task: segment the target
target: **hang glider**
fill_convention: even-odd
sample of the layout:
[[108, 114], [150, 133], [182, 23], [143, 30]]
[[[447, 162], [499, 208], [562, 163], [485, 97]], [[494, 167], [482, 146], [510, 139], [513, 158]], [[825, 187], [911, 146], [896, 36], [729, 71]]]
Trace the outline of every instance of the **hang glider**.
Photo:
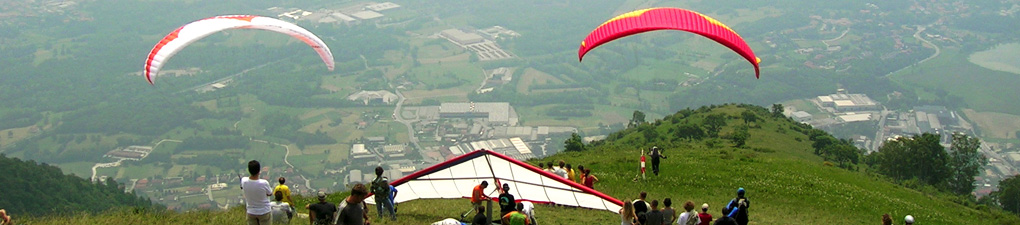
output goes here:
[[[471, 190], [483, 180], [490, 181], [484, 193], [492, 193], [489, 197], [496, 197], [496, 182], [510, 184], [510, 193], [514, 195], [518, 202], [525, 201], [541, 204], [553, 203], [561, 205], [603, 210], [615, 213], [624, 205], [622, 201], [512, 158], [492, 151], [483, 149], [468, 153], [414, 173], [399, 179], [390, 183], [400, 192], [395, 199], [396, 204], [417, 199], [463, 199], [470, 198]], [[367, 204], [374, 204], [374, 198], [366, 198]]]

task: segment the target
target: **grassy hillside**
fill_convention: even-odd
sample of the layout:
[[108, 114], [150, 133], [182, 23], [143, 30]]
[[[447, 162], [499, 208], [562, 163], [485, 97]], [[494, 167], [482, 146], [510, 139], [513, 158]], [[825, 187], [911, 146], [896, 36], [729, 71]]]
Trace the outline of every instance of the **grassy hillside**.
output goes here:
[[[548, 162], [561, 160], [590, 168], [601, 181], [595, 185], [596, 189], [622, 200], [636, 198], [639, 191], [647, 191], [650, 199], [672, 198], [676, 207], [688, 200], [711, 205], [711, 213], [718, 218], [720, 207], [733, 197], [738, 186], [747, 189], [752, 206], [749, 211], [752, 224], [877, 224], [882, 214], [891, 214], [899, 224], [905, 215], [911, 214], [922, 224], [1020, 224], [1020, 219], [997, 210], [967, 206], [937, 193], [925, 193], [891, 183], [882, 178], [862, 172], [850, 171], [830, 166], [812, 153], [811, 143], [798, 125], [786, 119], [773, 119], [759, 112], [764, 120], [751, 124], [751, 136], [745, 148], [734, 148], [730, 141], [723, 139], [707, 139], [699, 141], [676, 141], [669, 128], [685, 122], [699, 124], [708, 114], [728, 114], [727, 126], [721, 130], [723, 138], [744, 122], [738, 118], [745, 108], [731, 105], [692, 111], [687, 117], [680, 113], [652, 122], [652, 126], [625, 130], [611, 136], [609, 140], [583, 152], [568, 152], [532, 162]], [[30, 219], [32, 223], [55, 224], [244, 224], [243, 207], [235, 207], [226, 212], [155, 213], [124, 210], [104, 214]], [[468, 206], [467, 200], [419, 200], [400, 204], [399, 222], [373, 221], [373, 224], [425, 224], [456, 216]], [[609, 212], [558, 207], [538, 206], [537, 215], [544, 224], [609, 224], [618, 220], [618, 216]], [[660, 176], [651, 175], [645, 180], [632, 181], [637, 172], [639, 150], [653, 145], [662, 147], [669, 158], [662, 161]], [[330, 197], [330, 202], [338, 202], [346, 193], [338, 193]], [[298, 198], [298, 206], [309, 203], [310, 199]], [[655, 132], [641, 132], [642, 129], [654, 129]]]

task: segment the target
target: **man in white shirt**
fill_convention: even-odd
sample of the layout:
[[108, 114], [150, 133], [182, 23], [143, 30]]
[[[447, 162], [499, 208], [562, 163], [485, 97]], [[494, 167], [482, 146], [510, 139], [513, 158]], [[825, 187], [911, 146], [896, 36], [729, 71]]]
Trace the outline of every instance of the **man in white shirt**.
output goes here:
[[247, 224], [252, 225], [271, 225], [271, 208], [269, 198], [272, 194], [272, 190], [267, 180], [258, 179], [261, 170], [261, 166], [259, 162], [255, 160], [251, 160], [248, 164], [248, 170], [251, 176], [242, 178], [241, 181], [241, 187], [246, 204]]
[[561, 159], [558, 163], [558, 167], [554, 168], [554, 172], [553, 173], [565, 179], [569, 179], [568, 174], [564, 167], [565, 167], [565, 162], [562, 160]]
[[290, 204], [284, 201], [284, 196], [282, 192], [278, 190], [274, 192], [274, 196], [275, 200], [271, 202], [271, 216], [273, 223], [288, 224], [293, 215], [293, 211]]

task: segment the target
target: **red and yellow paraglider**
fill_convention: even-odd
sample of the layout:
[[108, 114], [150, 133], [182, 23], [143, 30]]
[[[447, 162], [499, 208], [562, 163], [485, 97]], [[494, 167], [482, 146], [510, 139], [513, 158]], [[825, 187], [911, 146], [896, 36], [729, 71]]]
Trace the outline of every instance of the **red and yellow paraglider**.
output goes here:
[[711, 39], [731, 49], [751, 63], [754, 67], [756, 79], [760, 73], [759, 65], [760, 59], [756, 57], [753, 51], [737, 33], [724, 24], [712, 18], [694, 11], [676, 8], [650, 8], [629, 12], [610, 19], [593, 30], [581, 43], [578, 53], [579, 60], [583, 60], [584, 55], [589, 51], [601, 45], [614, 40], [631, 35], [650, 31], [663, 30], [677, 30], [691, 32]]

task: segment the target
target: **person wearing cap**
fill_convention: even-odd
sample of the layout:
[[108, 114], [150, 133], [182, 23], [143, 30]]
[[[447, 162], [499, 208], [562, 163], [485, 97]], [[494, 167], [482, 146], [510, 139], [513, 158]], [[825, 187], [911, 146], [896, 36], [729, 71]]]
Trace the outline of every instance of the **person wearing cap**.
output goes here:
[[685, 211], [677, 218], [676, 224], [687, 225], [702, 224], [701, 218], [694, 210], [695, 207], [693, 201], [688, 201], [684, 203], [683, 207]]
[[249, 177], [245, 177], [241, 179], [241, 187], [243, 191], [243, 195], [245, 200], [247, 219], [247, 224], [252, 225], [266, 225], [271, 224], [271, 209], [269, 196], [274, 195], [268, 181], [260, 179], [261, 166], [259, 162], [255, 160], [251, 160], [248, 164]]
[[500, 191], [500, 195], [498, 196], [500, 209], [500, 217], [515, 210], [516, 203], [514, 195], [509, 193], [510, 187], [508, 183], [503, 183]]
[[317, 195], [319, 202], [306, 207], [309, 211], [309, 224], [314, 225], [327, 225], [332, 223], [335, 214], [337, 210], [336, 206], [326, 201], [326, 194], [320, 191]]
[[345, 200], [340, 203], [337, 216], [333, 219], [336, 225], [365, 225], [368, 220], [368, 209], [367, 205], [364, 201], [368, 196], [368, 189], [364, 184], [355, 184], [351, 191], [351, 195], [346, 198]]
[[698, 214], [698, 216], [701, 222], [699, 225], [710, 225], [710, 223], [713, 219], [712, 215], [707, 212], [709, 208], [709, 204], [705, 202], [702, 206], [702, 212]]
[[911, 215], [907, 215], [906, 217], [905, 215], [904, 221], [906, 225], [911, 225], [915, 222], [913, 217]]
[[653, 173], [657, 176], [659, 172], [659, 166], [660, 158], [665, 159], [667, 157], [661, 154], [661, 150], [657, 147], [653, 146], [649, 155], [651, 158], [652, 169]]
[[725, 208], [738, 211], [733, 217], [739, 225], [747, 225], [749, 220], [748, 215], [748, 208], [750, 207], [750, 203], [745, 196], [745, 191], [742, 187], [737, 189], [737, 197], [730, 201]]

